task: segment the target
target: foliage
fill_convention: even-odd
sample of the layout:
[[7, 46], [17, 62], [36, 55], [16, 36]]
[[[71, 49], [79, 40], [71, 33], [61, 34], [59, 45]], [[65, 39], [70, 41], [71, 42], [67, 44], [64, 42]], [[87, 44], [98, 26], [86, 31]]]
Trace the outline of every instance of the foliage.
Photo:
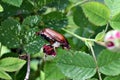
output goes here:
[[[62, 71], [65, 75], [75, 80], [80, 80], [78, 79], [83, 80], [84, 80], [89, 78], [93, 76], [96, 72], [95, 64], [93, 59], [92, 56], [89, 55], [89, 54], [82, 52], [65, 52], [68, 54], [62, 54], [64, 55], [60, 57], [62, 57], [62, 60], [59, 60], [57, 66], [58, 64], [58, 66]], [[86, 75], [87, 76], [82, 76], [82, 75]], [[63, 57], [66, 56], [68, 57]]]
[[[114, 29], [120, 30], [120, 4], [119, 6], [120, 0], [0, 0], [0, 79], [11, 80], [20, 80], [25, 78], [26, 73], [28, 65], [27, 63], [29, 62], [31, 63], [30, 68], [30, 76], [29, 80], [120, 80], [120, 52], [113, 52], [108, 50], [103, 46], [105, 46], [104, 41], [104, 37], [107, 31], [112, 30], [116, 30]], [[49, 44], [45, 39], [40, 36], [37, 36], [35, 33], [45, 28], [50, 28], [56, 31], [65, 36], [71, 46], [71, 50], [65, 50], [60, 47], [55, 50], [57, 54], [56, 56], [45, 55], [42, 48], [44, 44]], [[29, 59], [32, 61], [27, 61], [28, 57], [24, 57], [23, 54], [29, 54], [31, 58]]]
[[0, 5], [0, 12], [4, 11], [3, 10], [3, 7]]
[[8, 57], [8, 58], [1, 59], [0, 62], [0, 77], [4, 79], [12, 79], [9, 75], [9, 74], [4, 71], [10, 72], [13, 72], [19, 70], [25, 63], [25, 61], [23, 60], [21, 60], [17, 58]]

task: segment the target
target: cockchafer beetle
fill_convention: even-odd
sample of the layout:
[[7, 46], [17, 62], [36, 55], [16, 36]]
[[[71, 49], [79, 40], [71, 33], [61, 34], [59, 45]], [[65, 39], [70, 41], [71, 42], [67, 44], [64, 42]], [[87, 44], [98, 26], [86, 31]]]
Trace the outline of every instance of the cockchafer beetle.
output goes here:
[[49, 28], [46, 28], [36, 33], [37, 35], [41, 35], [43, 37], [49, 42], [50, 42], [51, 45], [55, 47], [63, 46], [61, 47], [64, 49], [68, 49], [66, 50], [70, 49], [70, 46], [66, 38], [61, 34]]

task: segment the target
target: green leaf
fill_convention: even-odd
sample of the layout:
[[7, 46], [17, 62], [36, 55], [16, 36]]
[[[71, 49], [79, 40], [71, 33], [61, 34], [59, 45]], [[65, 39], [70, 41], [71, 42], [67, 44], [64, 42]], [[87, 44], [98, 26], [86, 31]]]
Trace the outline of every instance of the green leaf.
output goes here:
[[67, 25], [68, 21], [67, 20], [67, 16], [66, 18], [65, 14], [62, 13], [57, 11], [52, 11], [54, 12], [51, 12], [43, 16], [43, 20], [46, 26], [51, 27], [59, 28], [64, 27]]
[[22, 67], [26, 62], [26, 61], [16, 58], [9, 57], [7, 58], [1, 59], [0, 62], [0, 70], [11, 72], [16, 71], [22, 68]]
[[37, 66], [38, 68], [39, 61], [35, 60], [32, 60], [30, 63], [30, 68], [35, 71], [37, 71]]
[[20, 7], [21, 3], [22, 5], [23, 0], [1, 0], [4, 2], [12, 5], [18, 7]]
[[10, 18], [8, 19], [7, 19], [1, 23], [0, 30], [0, 42], [4, 45], [10, 48], [15, 48], [19, 46], [20, 46], [20, 41], [19, 37], [21, 28], [20, 23], [14, 19]]
[[120, 25], [119, 27], [120, 23], [120, 13], [112, 17], [111, 21], [110, 19], [110, 24], [113, 29], [117, 29], [120, 30]]
[[40, 74], [41, 75], [34, 80], [47, 80], [45, 78], [45, 74], [41, 69]]
[[111, 16], [113, 16], [119, 13], [120, 11], [120, 7], [119, 3], [120, 5], [120, 0], [104, 0], [105, 3], [109, 8], [111, 12]]
[[41, 19], [40, 16], [36, 15], [34, 16], [30, 16], [24, 19], [23, 24], [24, 25], [28, 26], [33, 27], [36, 25], [40, 24]]
[[107, 50], [103, 50], [99, 55], [98, 57], [98, 61], [99, 71], [104, 74], [107, 75], [114, 75], [112, 76], [120, 74], [120, 69], [119, 71], [120, 67], [120, 53], [114, 53]]
[[86, 16], [87, 18], [88, 16], [89, 21], [98, 26], [102, 26], [106, 24], [107, 24], [108, 21], [110, 16], [110, 12], [108, 8], [104, 5], [100, 3], [96, 2], [89, 2], [82, 5], [82, 7], [84, 12]]
[[110, 76], [105, 78], [104, 80], [119, 80], [120, 79], [120, 75], [116, 76]]
[[85, 16], [85, 15], [82, 10], [81, 7], [75, 7], [73, 11], [73, 19], [75, 23], [76, 24], [81, 27], [87, 27], [90, 23], [86, 17]]
[[30, 29], [25, 31], [24, 38], [25, 38], [25, 42], [24, 49], [27, 53], [31, 54], [36, 53], [38, 53], [42, 47], [45, 43], [45, 39], [44, 41], [43, 38], [41, 36], [37, 36], [36, 33], [37, 32], [40, 30], [37, 28], [32, 28]]
[[45, 76], [46, 80], [55, 80], [53, 79], [58, 80], [59, 80], [65, 77], [58, 67], [57, 68], [56, 63], [52, 62], [47, 62], [45, 65], [44, 69], [45, 73]]
[[1, 56], [3, 56], [5, 54], [10, 52], [10, 51], [7, 47], [2, 45], [1, 43], [0, 46], [2, 46], [1, 51]]
[[[27, 68], [27, 64], [25, 64], [20, 70], [16, 72], [14, 79], [15, 80], [24, 80], [24, 79], [26, 75]], [[30, 73], [33, 73], [31, 69]], [[30, 74], [30, 78], [31, 80], [31, 76]], [[32, 77], [33, 77], [33, 76], [32, 75]]]
[[65, 51], [61, 53], [65, 53], [64, 54], [60, 59], [58, 62], [57, 66], [58, 64], [58, 66], [66, 76], [75, 80], [84, 80], [90, 78], [95, 75], [96, 71], [96, 69], [94, 61], [92, 57], [91, 55], [90, 57], [90, 55], [83, 52], [73, 52], [72, 50], [72, 53], [68, 51]]
[[9, 80], [13, 79], [9, 76], [9, 74], [5, 72], [0, 70], [0, 78], [8, 80]]
[[3, 8], [0, 4], [0, 12], [3, 12]]
[[42, 71], [40, 71], [40, 76], [39, 80], [45, 80], [45, 73]]

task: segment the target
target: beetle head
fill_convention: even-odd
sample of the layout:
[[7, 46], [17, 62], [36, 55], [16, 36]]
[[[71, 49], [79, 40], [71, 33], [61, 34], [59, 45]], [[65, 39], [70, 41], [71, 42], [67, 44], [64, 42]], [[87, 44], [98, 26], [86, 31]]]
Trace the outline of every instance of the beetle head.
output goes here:
[[69, 50], [70, 48], [70, 46], [68, 42], [63, 42], [65, 43], [61, 43], [63, 44], [61, 45], [63, 49]]

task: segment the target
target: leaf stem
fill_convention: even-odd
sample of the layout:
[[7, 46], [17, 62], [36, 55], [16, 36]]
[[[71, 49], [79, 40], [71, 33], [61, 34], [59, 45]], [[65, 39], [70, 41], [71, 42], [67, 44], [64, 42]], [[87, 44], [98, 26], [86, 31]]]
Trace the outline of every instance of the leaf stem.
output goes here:
[[108, 29], [109, 23], [106, 24], [105, 33]]
[[104, 42], [97, 41], [94, 39], [88, 39], [80, 36], [67, 30], [63, 28], [61, 29], [66, 32], [79, 39], [84, 42], [89, 41], [95, 42], [100, 45], [103, 46], [105, 46]]
[[2, 55], [2, 44], [0, 42], [0, 59]]
[[27, 70], [26, 75], [24, 80], [29, 80], [30, 70], [30, 56], [31, 55], [27, 54]]
[[96, 42], [96, 40], [94, 39], [89, 39], [79, 36], [78, 35], [71, 32], [63, 28], [61, 29], [68, 33], [81, 40], [84, 42], [87, 40], [90, 41]]
[[84, 0], [82, 1], [75, 3], [77, 4], [72, 5], [71, 9], [72, 8], [76, 6], [84, 3], [90, 0]]
[[102, 80], [101, 73], [100, 74], [99, 69], [97, 61], [93, 48], [91, 44], [89, 42], [89, 46], [93, 57], [96, 65], [96, 69], [98, 73], [99, 80]]

